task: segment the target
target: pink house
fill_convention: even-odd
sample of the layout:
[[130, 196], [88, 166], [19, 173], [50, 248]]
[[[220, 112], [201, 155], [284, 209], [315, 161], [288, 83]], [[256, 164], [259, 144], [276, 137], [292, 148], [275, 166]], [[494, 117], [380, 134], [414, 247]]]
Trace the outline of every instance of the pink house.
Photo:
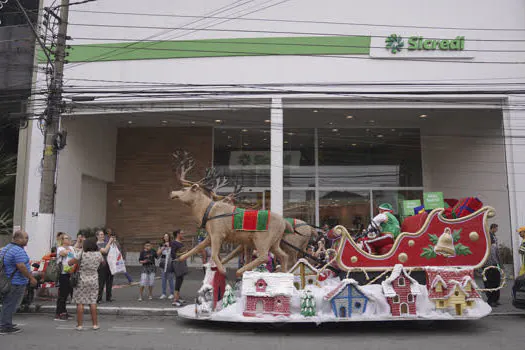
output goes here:
[[421, 294], [419, 283], [408, 275], [408, 274], [401, 264], [396, 264], [389, 278], [382, 282], [383, 293], [385, 296], [390, 307], [392, 316], [397, 316], [395, 317], [404, 316], [417, 315], [416, 302], [417, 295]]
[[290, 316], [290, 299], [293, 294], [295, 288], [293, 284], [294, 278], [293, 274], [287, 273], [274, 273], [250, 271], [243, 274], [242, 289], [242, 295], [246, 297], [245, 309], [243, 315], [249, 317], [254, 317], [267, 314], [277, 316], [279, 315]]

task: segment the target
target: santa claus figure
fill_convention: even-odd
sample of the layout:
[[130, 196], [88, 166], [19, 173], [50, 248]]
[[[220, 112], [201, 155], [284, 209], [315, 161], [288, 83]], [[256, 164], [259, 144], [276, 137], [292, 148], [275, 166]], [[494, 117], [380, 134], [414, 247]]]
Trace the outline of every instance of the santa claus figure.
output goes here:
[[387, 203], [383, 203], [378, 208], [380, 213], [373, 218], [368, 228], [368, 232], [366, 236], [359, 241], [362, 245], [362, 249], [371, 254], [378, 255], [383, 255], [389, 252], [393, 245], [396, 238], [400, 233], [400, 225], [398, 220], [393, 214], [393, 209], [391, 204]]

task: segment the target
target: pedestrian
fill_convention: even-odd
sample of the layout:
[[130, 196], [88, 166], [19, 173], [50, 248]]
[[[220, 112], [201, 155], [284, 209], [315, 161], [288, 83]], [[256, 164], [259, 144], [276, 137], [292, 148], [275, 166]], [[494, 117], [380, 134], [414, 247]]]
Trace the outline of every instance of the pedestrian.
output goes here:
[[76, 329], [80, 331], [83, 329], [83, 323], [84, 305], [89, 305], [92, 321], [92, 328], [97, 331], [99, 328], [97, 312], [97, 303], [99, 287], [98, 273], [98, 269], [100, 265], [104, 260], [101, 253], [99, 252], [95, 239], [89, 239], [84, 241], [83, 248], [78, 257], [69, 262], [69, 264], [78, 264], [79, 279], [78, 284], [74, 289], [74, 296], [73, 301], [77, 306], [77, 325]]
[[69, 265], [69, 261], [75, 258], [75, 251], [71, 243], [72, 241], [70, 236], [64, 233], [61, 237], [61, 244], [57, 249], [57, 261], [61, 269], [58, 284], [58, 297], [56, 305], [55, 321], [67, 321], [70, 317], [67, 311], [66, 304], [68, 298], [72, 292], [70, 284], [70, 275], [73, 271], [73, 267]]
[[520, 276], [525, 274], [525, 226], [523, 226], [518, 229], [518, 232], [522, 240], [522, 242], [519, 248], [518, 252], [520, 255], [521, 264], [519, 273], [518, 275]]
[[22, 301], [28, 281], [32, 287], [37, 286], [37, 281], [32, 275], [30, 271], [29, 257], [24, 249], [28, 242], [28, 233], [19, 230], [13, 233], [12, 242], [2, 249], [0, 253], [0, 258], [2, 259], [4, 272], [7, 277], [11, 279], [11, 288], [9, 292], [3, 295], [2, 302], [2, 309], [0, 315], [0, 334], [12, 334], [19, 333], [22, 329], [12, 322], [13, 315]]
[[[498, 248], [498, 240], [496, 234], [498, 230], [498, 225], [494, 223], [490, 225], [489, 236], [490, 234], [490, 253], [488, 258], [485, 264], [484, 263], [484, 268], [492, 267], [486, 270], [485, 275], [484, 285], [486, 289], [493, 289], [498, 288], [501, 282], [501, 275], [498, 269], [500, 265], [499, 253]], [[500, 293], [499, 289], [494, 291], [486, 291], [487, 303], [492, 307], [496, 307], [502, 304], [499, 301], [500, 297]]]
[[139, 257], [139, 261], [142, 265], [141, 278], [140, 282], [139, 291], [140, 295], [138, 301], [143, 301], [143, 292], [145, 287], [148, 287], [149, 295], [149, 300], [153, 300], [153, 287], [155, 278], [156, 268], [155, 264], [156, 252], [152, 247], [151, 242], [147, 240], [144, 244], [144, 248], [141, 252]]
[[170, 288], [170, 293], [168, 299], [173, 299], [174, 291], [174, 275], [171, 262], [171, 243], [172, 239], [170, 233], [164, 233], [162, 241], [159, 247], [158, 254], [160, 259], [159, 266], [161, 270], [161, 276], [162, 294], [159, 299], [165, 299], [166, 297], [167, 287], [168, 283]]
[[99, 286], [99, 290], [98, 294], [97, 303], [100, 303], [102, 300], [102, 295], [105, 286], [106, 292], [106, 301], [111, 303], [112, 299], [112, 295], [113, 275], [112, 275], [107, 262], [107, 256], [110, 249], [114, 241], [114, 237], [110, 236], [106, 242], [106, 236], [103, 230], [99, 230], [96, 235], [97, 237], [97, 243], [98, 250], [102, 255], [104, 259], [98, 270]]
[[175, 276], [175, 288], [174, 299], [172, 305], [175, 306], [182, 306], [185, 301], [180, 298], [180, 291], [182, 284], [184, 280], [184, 276], [188, 273], [188, 269], [186, 261], [180, 261], [178, 260], [185, 252], [184, 244], [182, 243], [184, 231], [180, 229], [173, 231], [174, 239], [171, 244], [171, 255], [173, 262], [173, 268]]

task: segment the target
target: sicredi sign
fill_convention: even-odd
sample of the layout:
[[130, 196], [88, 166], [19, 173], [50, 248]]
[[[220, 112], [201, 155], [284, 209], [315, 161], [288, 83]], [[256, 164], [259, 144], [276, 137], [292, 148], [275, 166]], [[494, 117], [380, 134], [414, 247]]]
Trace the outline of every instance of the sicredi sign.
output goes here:
[[405, 36], [397, 34], [392, 34], [387, 37], [372, 37], [370, 54], [372, 57], [391, 58], [456, 58], [460, 57], [465, 58], [471, 58], [473, 49], [467, 49], [472, 47], [472, 43], [468, 42], [464, 36], [458, 35], [454, 37], [446, 38], [441, 38], [431, 35], [426, 36], [422, 35], [412, 36]]
[[[426, 39], [421, 36], [412, 36], [407, 39], [407, 50], [411, 51], [420, 50], [431, 50], [454, 51], [462, 51], [465, 47], [465, 39], [463, 36], [459, 36], [454, 39]], [[405, 45], [405, 39], [395, 34], [393, 34], [385, 39], [386, 47], [392, 54], [396, 54], [402, 50]]]

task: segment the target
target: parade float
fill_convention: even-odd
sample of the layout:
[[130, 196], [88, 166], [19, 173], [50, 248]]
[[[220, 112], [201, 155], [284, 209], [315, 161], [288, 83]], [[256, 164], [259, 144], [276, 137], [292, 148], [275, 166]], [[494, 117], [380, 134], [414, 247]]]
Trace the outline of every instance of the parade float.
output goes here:
[[[490, 241], [487, 219], [495, 215], [494, 208], [483, 206], [477, 198], [466, 198], [456, 202], [453, 208], [423, 211], [404, 220], [397, 235], [385, 235], [372, 220], [366, 237], [355, 238], [342, 226], [336, 226], [329, 233], [329, 239], [333, 239], [333, 251], [322, 265], [311, 256], [291, 243], [294, 234], [301, 236], [290, 220], [268, 211], [242, 209], [234, 206], [232, 197], [227, 198], [216, 195], [218, 180], [208, 176], [197, 182], [188, 181], [184, 176], [192, 167], [183, 154], [173, 155], [179, 162], [177, 173], [183, 186], [181, 190], [172, 192], [170, 197], [189, 206], [195, 218], [209, 235], [180, 259], [186, 259], [211, 244], [212, 257], [206, 268], [206, 274], [193, 304], [178, 309], [178, 317], [185, 319], [212, 321], [257, 323], [338, 322], [397, 320], [458, 320], [478, 319], [488, 315], [492, 309], [481, 297], [482, 291], [475, 281], [475, 270], [483, 267], [490, 251]], [[239, 244], [237, 252], [256, 249], [259, 255], [236, 271], [237, 280], [226, 281], [225, 267], [219, 256], [219, 246], [226, 241]], [[282, 265], [279, 272], [271, 272], [265, 267], [268, 251], [274, 253]], [[283, 249], [286, 245], [305, 257], [291, 263]]]

